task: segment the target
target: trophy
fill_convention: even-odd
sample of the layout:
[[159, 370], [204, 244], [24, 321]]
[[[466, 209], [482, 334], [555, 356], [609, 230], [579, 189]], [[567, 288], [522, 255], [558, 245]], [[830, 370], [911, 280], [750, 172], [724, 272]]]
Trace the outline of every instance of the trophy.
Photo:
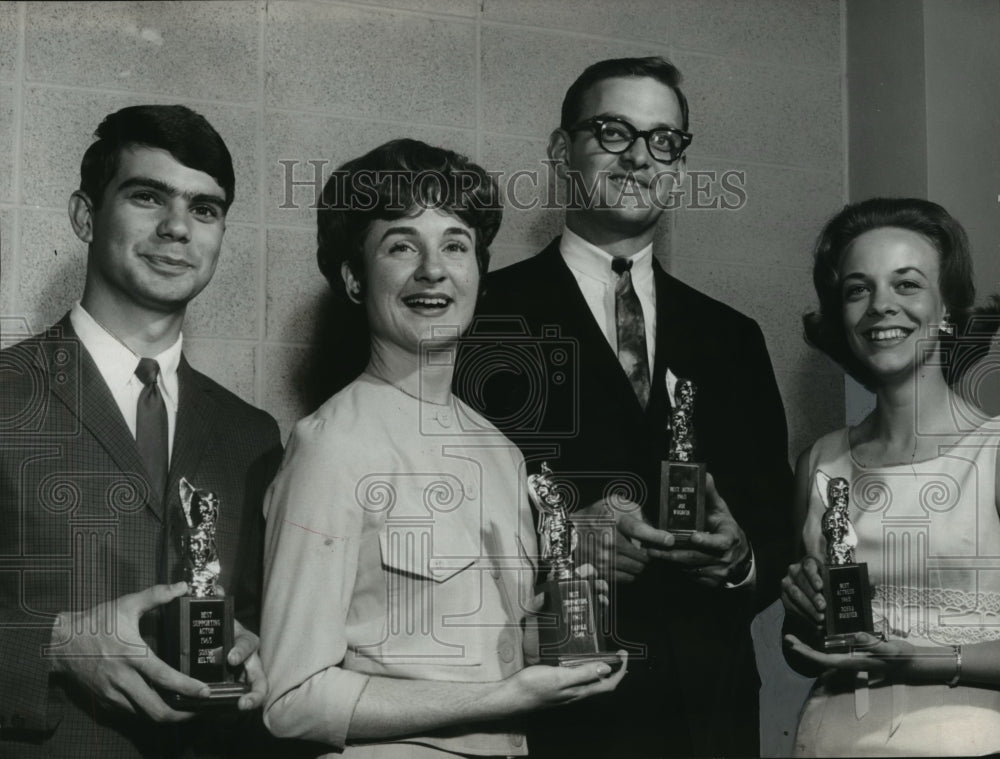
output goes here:
[[691, 380], [679, 379], [675, 389], [675, 404], [671, 411], [671, 443], [667, 460], [661, 463], [661, 480], [659, 528], [672, 533], [679, 545], [686, 542], [694, 531], [704, 531], [705, 522], [706, 464], [694, 462], [695, 450], [695, 437], [693, 423], [694, 402], [696, 387]]
[[604, 651], [604, 636], [597, 623], [598, 618], [590, 581], [575, 574], [572, 552], [576, 542], [575, 529], [568, 516], [562, 494], [558, 492], [551, 479], [552, 470], [543, 462], [540, 474], [528, 476], [528, 488], [530, 496], [541, 517], [539, 526], [542, 560], [548, 560], [550, 567], [548, 578], [540, 587], [545, 599], [539, 624], [540, 659], [546, 665], [573, 666], [593, 661], [603, 661], [616, 668], [622, 663], [618, 655]]
[[245, 683], [234, 681], [236, 673], [226, 664], [226, 655], [233, 645], [234, 631], [233, 597], [223, 595], [217, 583], [221, 568], [215, 537], [219, 512], [219, 499], [214, 493], [197, 489], [182, 477], [179, 486], [181, 502], [186, 524], [182, 534], [181, 543], [188, 593], [167, 605], [165, 618], [164, 653], [166, 662], [177, 670], [208, 685], [212, 693], [206, 698], [191, 698], [174, 693], [167, 694], [168, 704], [175, 708], [192, 709], [233, 704], [251, 688]]
[[857, 563], [855, 559], [857, 536], [848, 517], [849, 485], [845, 478], [832, 478], [827, 485], [827, 501], [821, 524], [822, 532], [826, 542], [826, 561], [824, 569], [824, 585], [826, 632], [823, 649], [829, 651], [850, 649], [858, 632], [874, 632], [872, 616], [868, 568], [866, 563]]

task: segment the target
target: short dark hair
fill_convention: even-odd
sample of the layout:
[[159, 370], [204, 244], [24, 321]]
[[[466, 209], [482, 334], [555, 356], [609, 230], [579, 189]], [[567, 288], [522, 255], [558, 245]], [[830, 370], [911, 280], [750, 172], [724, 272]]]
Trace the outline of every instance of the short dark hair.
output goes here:
[[489, 266], [489, 246], [498, 231], [502, 217], [502, 209], [496, 180], [482, 168], [458, 153], [411, 139], [396, 139], [388, 142], [338, 168], [329, 177], [319, 199], [317, 215], [318, 237], [317, 259], [319, 268], [336, 294], [344, 293], [341, 264], [346, 262], [359, 282], [365, 283], [363, 244], [370, 225], [376, 220], [391, 220], [411, 216], [425, 208], [441, 210], [460, 219], [476, 232], [475, 251], [482, 289]]
[[567, 130], [579, 123], [584, 96], [597, 82], [612, 78], [635, 77], [648, 77], [658, 81], [673, 90], [679, 102], [682, 113], [682, 129], [688, 131], [689, 115], [687, 99], [680, 88], [682, 77], [680, 71], [663, 57], [655, 56], [640, 58], [625, 58], [604, 60], [591, 65], [574, 81], [567, 91], [562, 104], [560, 128]]
[[[840, 264], [850, 245], [862, 234], [879, 228], [892, 227], [911, 231], [925, 238], [939, 254], [940, 262], [938, 285], [958, 338], [963, 335], [975, 297], [969, 242], [964, 228], [942, 206], [930, 201], [914, 198], [874, 198], [848, 205], [828, 221], [818, 237], [814, 251], [813, 281], [820, 307], [802, 318], [807, 341], [834, 359], [854, 378], [871, 390], [874, 378], [849, 348], [843, 324], [842, 310], [843, 300], [839, 275]], [[950, 372], [945, 373], [950, 382], [954, 379]]]
[[99, 207], [105, 190], [118, 169], [122, 151], [133, 146], [139, 146], [162, 149], [168, 152], [181, 164], [212, 176], [225, 192], [225, 211], [229, 208], [234, 198], [235, 178], [231, 155], [220, 135], [203, 116], [182, 105], [139, 105], [124, 108], [105, 117], [95, 132], [96, 141], [89, 146], [82, 159], [80, 190], [87, 195], [93, 205]]

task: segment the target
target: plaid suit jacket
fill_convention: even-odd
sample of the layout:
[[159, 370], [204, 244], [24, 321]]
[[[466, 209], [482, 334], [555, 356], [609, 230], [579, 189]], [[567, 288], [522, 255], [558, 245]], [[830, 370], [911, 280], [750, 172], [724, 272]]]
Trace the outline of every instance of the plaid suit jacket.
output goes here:
[[[80, 610], [181, 577], [175, 527], [181, 513], [177, 484], [183, 475], [197, 487], [217, 493], [222, 503], [217, 541], [222, 564], [221, 584], [235, 597], [236, 619], [256, 631], [259, 611], [263, 494], [280, 461], [281, 447], [277, 425], [269, 415], [249, 405], [181, 360], [179, 368], [179, 404], [166, 498], [151, 492], [134, 440], [94, 362], [73, 333], [68, 316], [45, 333], [0, 352], [0, 757], [66, 756], [109, 757], [225, 755], [240, 725], [203, 719], [172, 726], [104, 709], [90, 694], [63, 677], [49, 674], [50, 657], [60, 652], [47, 650], [57, 613]], [[158, 648], [159, 612], [144, 615], [140, 631], [154, 653]]]

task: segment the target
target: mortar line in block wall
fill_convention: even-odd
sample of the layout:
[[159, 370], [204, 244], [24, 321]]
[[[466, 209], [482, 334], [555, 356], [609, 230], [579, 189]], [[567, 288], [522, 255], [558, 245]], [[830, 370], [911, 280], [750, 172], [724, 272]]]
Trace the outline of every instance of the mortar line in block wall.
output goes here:
[[[13, 152], [12, 161], [12, 198], [17, 208], [22, 197], [22, 160], [24, 136], [25, 109], [24, 86], [26, 59], [26, 25], [27, 7], [25, 2], [19, 2], [17, 17], [17, 48], [13, 86], [14, 118]], [[20, 294], [20, 272], [23, 262], [21, 241], [23, 225], [20, 212], [16, 212], [12, 214], [13, 222], [12, 229], [3, 230], [3, 238], [0, 243], [9, 252], [8, 261], [10, 270], [1, 274], [8, 279], [8, 291], [11, 295], [11, 302], [4, 305], [0, 311], [1, 315], [11, 315], [23, 311]], [[41, 325], [30, 325], [35, 329]], [[9, 310], [10, 314], [4, 313]]]
[[841, 105], [841, 146], [844, 159], [841, 167], [843, 185], [842, 190], [842, 199], [845, 204], [849, 201], [850, 175], [849, 144], [849, 112], [847, 60], [847, 19], [846, 0], [840, 0], [840, 29], [841, 33], [840, 46], [840, 83]]
[[258, 247], [258, 331], [256, 344], [253, 352], [254, 370], [254, 382], [253, 386], [254, 404], [262, 408], [264, 397], [264, 366], [263, 345], [266, 337], [268, 309], [267, 298], [268, 255], [267, 246], [267, 207], [269, 196], [267, 192], [267, 178], [265, 147], [265, 110], [266, 70], [265, 61], [266, 49], [267, 1], [263, 0], [258, 3], [258, 44], [257, 73], [258, 85], [256, 110], [257, 124], [257, 150], [258, 220], [257, 231]]
[[416, 9], [388, 6], [383, 4], [366, 2], [362, 0], [323, 0], [319, 3], [315, 0], [294, 0], [303, 5], [314, 5], [324, 7], [338, 7], [350, 9], [379, 12], [383, 15], [396, 15], [435, 21], [448, 21], [473, 22], [473, 16], [462, 14], [447, 13], [442, 11], [425, 11]]
[[483, 85], [482, 59], [483, 55], [482, 46], [482, 17], [484, 0], [479, 0], [479, 5], [475, 19], [475, 98], [476, 102], [475, 119], [475, 160], [481, 165], [483, 161], [484, 140], [483, 127], [484, 122], [483, 113], [483, 99], [482, 95]]
[[418, 127], [427, 127], [465, 133], [473, 132], [478, 128], [474, 122], [471, 126], [460, 126], [448, 121], [437, 123], [429, 121], [403, 120], [382, 118], [356, 115], [356, 111], [346, 112], [339, 112], [297, 107], [277, 107], [265, 105], [265, 111], [269, 113], [279, 113], [291, 115], [313, 116], [355, 122], [366, 125]]
[[182, 102], [198, 111], [200, 105], [209, 108], [220, 107], [250, 110], [257, 107], [257, 103], [245, 101], [231, 101], [223, 99], [210, 99], [191, 97], [184, 93], [174, 93], [151, 90], [119, 89], [104, 87], [97, 87], [90, 85], [71, 85], [55, 82], [40, 80], [32, 80], [24, 76], [24, 86], [42, 90], [60, 90], [68, 92], [95, 95], [109, 96], [117, 98], [140, 99], [145, 103], [162, 102]]
[[[634, 46], [638, 49], [645, 48], [663, 53], [668, 47], [672, 54], [695, 55], [713, 59], [780, 69], [782, 71], [795, 71], [833, 73], [839, 71], [839, 62], [835, 62], [828, 66], [820, 66], [777, 60], [766, 60], [723, 53], [675, 44], [668, 45], [661, 41], [650, 39], [604, 35], [555, 27], [547, 27], [506, 21], [490, 20], [482, 22], [484, 27], [537, 33], [596, 42], [626, 44]], [[637, 51], [636, 55], [643, 54]]]

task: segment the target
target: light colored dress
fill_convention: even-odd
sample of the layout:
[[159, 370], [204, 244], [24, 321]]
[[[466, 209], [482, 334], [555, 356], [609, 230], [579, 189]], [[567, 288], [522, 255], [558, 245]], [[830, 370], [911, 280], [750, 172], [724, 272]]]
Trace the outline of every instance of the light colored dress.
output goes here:
[[[812, 448], [809, 465], [812, 474], [808, 512], [803, 534], [807, 553], [825, 556], [825, 541], [819, 528], [824, 506], [818, 473], [847, 479], [851, 485], [849, 515], [858, 536], [857, 561], [867, 563], [873, 590], [873, 613], [876, 629], [894, 637], [904, 637], [915, 646], [965, 644], [1000, 639], [1000, 527], [995, 496], [997, 450], [1000, 436], [975, 431], [942, 448], [936, 458], [912, 464], [867, 469], [852, 457], [846, 428], [821, 438]], [[797, 756], [978, 755], [1000, 751], [1000, 689], [939, 685], [907, 686], [829, 673], [818, 679], [802, 711], [796, 739]]]
[[264, 720], [276, 735], [322, 741], [351, 758], [525, 754], [527, 743], [515, 724], [466, 725], [393, 740], [346, 745], [351, 716], [370, 676], [472, 682], [499, 681], [524, 667], [522, 621], [533, 593], [536, 539], [527, 496], [523, 456], [496, 428], [456, 398], [447, 406], [422, 402], [366, 373], [295, 426], [281, 469], [264, 503], [267, 520], [261, 654], [270, 685]]

